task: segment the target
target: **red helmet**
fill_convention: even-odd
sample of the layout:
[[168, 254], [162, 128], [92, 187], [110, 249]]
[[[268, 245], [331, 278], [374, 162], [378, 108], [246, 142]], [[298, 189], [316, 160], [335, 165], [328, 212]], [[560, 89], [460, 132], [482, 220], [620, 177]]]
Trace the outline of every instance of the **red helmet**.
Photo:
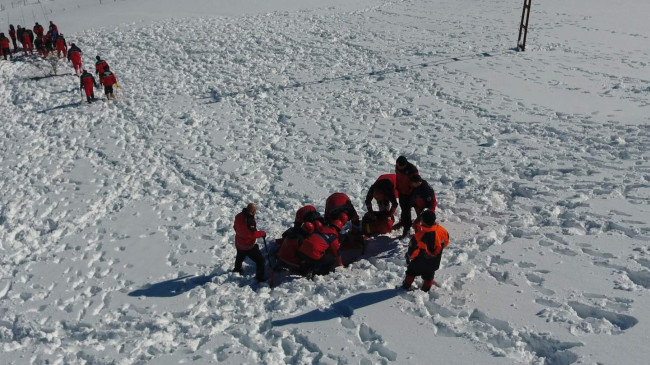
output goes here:
[[305, 222], [301, 224], [301, 229], [304, 233], [311, 234], [313, 233], [315, 228], [314, 226], [315, 225], [310, 222]]
[[339, 219], [344, 226], [349, 220], [348, 216], [345, 212], [341, 212], [338, 217], [338, 221]]
[[316, 208], [312, 205], [306, 205], [301, 208], [296, 212], [295, 221], [297, 223], [301, 223], [305, 221], [305, 215], [310, 212], [316, 212]]
[[343, 223], [338, 218], [331, 223], [338, 231], [342, 230], [343, 226]]

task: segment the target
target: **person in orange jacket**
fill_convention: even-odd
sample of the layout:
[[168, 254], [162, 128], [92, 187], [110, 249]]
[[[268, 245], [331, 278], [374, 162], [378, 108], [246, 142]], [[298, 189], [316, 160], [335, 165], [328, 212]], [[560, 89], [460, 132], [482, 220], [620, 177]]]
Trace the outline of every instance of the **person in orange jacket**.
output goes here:
[[415, 234], [410, 241], [408, 250], [405, 256], [407, 264], [406, 276], [402, 284], [402, 288], [408, 290], [411, 286], [417, 276], [421, 276], [423, 280], [421, 290], [428, 292], [434, 283], [434, 279], [435, 273], [440, 267], [442, 251], [449, 245], [449, 235], [446, 229], [440, 225], [436, 223], [436, 217], [434, 212], [430, 210], [425, 210], [421, 216], [421, 230]]
[[257, 211], [257, 206], [253, 203], [249, 203], [240, 213], [236, 215], [233, 227], [235, 231], [235, 244], [237, 251], [233, 272], [243, 273], [242, 265], [245, 258], [248, 257], [256, 264], [256, 280], [260, 282], [264, 281], [265, 265], [265, 261], [263, 256], [256, 241], [257, 239], [266, 237], [266, 232], [261, 230], [257, 230], [255, 215]]
[[412, 192], [411, 177], [419, 174], [417, 167], [411, 163], [403, 156], [399, 156], [396, 161], [395, 174], [396, 172], [396, 189], [398, 190], [399, 198], [399, 204], [401, 209], [400, 222], [394, 225], [393, 230], [401, 228], [405, 229], [401, 237], [405, 237], [410, 231], [412, 223], [411, 210], [412, 209], [410, 196]]

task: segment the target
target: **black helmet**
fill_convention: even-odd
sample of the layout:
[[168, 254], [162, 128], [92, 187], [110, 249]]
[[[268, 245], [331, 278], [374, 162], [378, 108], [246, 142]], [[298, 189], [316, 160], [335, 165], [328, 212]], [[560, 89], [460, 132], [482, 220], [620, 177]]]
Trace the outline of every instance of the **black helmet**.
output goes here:
[[97, 54], [96, 58], [99, 62], [101, 59], [102, 58], [98, 55]]
[[107, 65], [105, 66], [104, 66], [103, 70], [106, 71], [110, 71], [109, 66]]

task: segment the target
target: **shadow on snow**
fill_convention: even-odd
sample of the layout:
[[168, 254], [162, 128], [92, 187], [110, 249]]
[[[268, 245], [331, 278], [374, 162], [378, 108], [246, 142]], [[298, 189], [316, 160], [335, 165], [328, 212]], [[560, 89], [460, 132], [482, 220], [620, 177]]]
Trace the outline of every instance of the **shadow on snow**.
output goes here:
[[375, 304], [392, 298], [398, 296], [401, 290], [397, 289], [386, 289], [381, 291], [366, 293], [359, 293], [335, 303], [327, 310], [314, 310], [295, 317], [279, 320], [275, 320], [271, 322], [273, 326], [280, 326], [305, 323], [325, 321], [340, 317], [350, 317], [354, 312], [354, 310]]
[[154, 284], [131, 292], [127, 295], [137, 297], [137, 296], [156, 297], [172, 297], [180, 295], [195, 288], [195, 287], [203, 285], [211, 281], [216, 274], [212, 274], [210, 275], [206, 275], [196, 276], [188, 275]]

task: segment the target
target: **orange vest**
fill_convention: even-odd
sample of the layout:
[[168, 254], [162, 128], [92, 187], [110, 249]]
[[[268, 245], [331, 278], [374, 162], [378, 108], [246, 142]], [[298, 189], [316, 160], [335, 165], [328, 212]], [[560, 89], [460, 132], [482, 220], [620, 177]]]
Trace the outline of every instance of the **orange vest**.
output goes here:
[[[442, 249], [447, 247], [449, 243], [449, 237], [448, 233], [445, 228], [441, 226], [437, 224], [437, 223], [430, 227], [422, 227], [420, 231], [415, 234], [414, 238], [417, 244], [417, 247], [410, 256], [411, 260], [415, 259], [420, 253], [423, 249], [427, 255], [433, 257], [439, 254], [442, 250]], [[434, 250], [433, 252], [430, 251], [428, 245], [422, 241], [424, 235], [428, 233], [435, 233]]]

